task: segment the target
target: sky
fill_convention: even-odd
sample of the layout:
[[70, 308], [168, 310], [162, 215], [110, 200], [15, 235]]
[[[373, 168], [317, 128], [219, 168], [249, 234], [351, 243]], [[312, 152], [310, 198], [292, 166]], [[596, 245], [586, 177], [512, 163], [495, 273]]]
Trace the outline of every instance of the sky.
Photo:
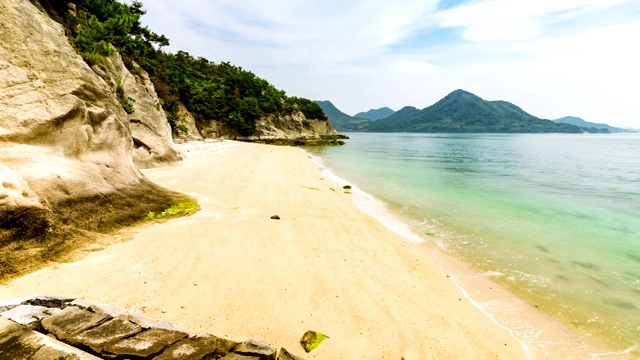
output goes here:
[[317, 100], [328, 100], [349, 115], [385, 106], [397, 110], [407, 105], [425, 109], [458, 88], [469, 91], [486, 100], [505, 100], [540, 118], [554, 119], [566, 116], [577, 116], [589, 121], [630, 128], [640, 128], [640, 0], [283, 0], [142, 0], [147, 13], [141, 20], [153, 31], [167, 36], [172, 44], [164, 50], [171, 52], [180, 50], [217, 62], [228, 61], [254, 73], [290, 95]]

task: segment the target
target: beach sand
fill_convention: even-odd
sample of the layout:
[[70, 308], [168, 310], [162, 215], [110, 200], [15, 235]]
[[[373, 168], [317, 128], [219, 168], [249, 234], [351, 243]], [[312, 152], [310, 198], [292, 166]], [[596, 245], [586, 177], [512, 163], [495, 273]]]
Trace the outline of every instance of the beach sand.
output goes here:
[[[191, 144], [182, 147], [187, 156], [183, 166], [144, 170], [145, 175], [159, 185], [195, 196], [202, 208], [195, 215], [128, 230], [123, 240], [93, 252], [74, 262], [53, 265], [0, 286], [0, 301], [36, 294], [55, 294], [118, 306], [141, 313], [155, 321], [169, 321], [177, 327], [194, 332], [205, 332], [238, 340], [253, 338], [286, 348], [296, 354], [311, 359], [525, 359], [522, 345], [477, 308], [431, 258], [425, 247], [408, 242], [356, 207], [341, 185], [323, 178], [318, 167], [301, 149], [226, 141], [208, 144]], [[303, 333], [311, 328], [331, 337], [311, 353], [305, 354], [298, 342]], [[281, 220], [271, 220], [271, 215], [279, 215]]]

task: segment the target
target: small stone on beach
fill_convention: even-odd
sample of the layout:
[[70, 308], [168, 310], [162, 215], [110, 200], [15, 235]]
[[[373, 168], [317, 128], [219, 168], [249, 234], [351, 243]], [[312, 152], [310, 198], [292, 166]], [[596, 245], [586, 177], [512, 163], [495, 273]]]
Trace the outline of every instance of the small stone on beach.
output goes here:
[[273, 215], [272, 217], [271, 215], [271, 219], [279, 220], [281, 218], [277, 215]]

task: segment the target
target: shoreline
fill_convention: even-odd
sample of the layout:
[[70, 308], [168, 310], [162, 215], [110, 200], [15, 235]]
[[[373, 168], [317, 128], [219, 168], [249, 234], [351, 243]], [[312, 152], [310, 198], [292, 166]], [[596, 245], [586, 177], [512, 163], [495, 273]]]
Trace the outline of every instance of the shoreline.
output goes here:
[[[558, 320], [541, 311], [530, 299], [518, 294], [506, 284], [502, 284], [493, 278], [494, 274], [477, 268], [447, 251], [439, 235], [428, 233], [428, 237], [419, 235], [425, 230], [416, 218], [402, 212], [403, 206], [399, 204], [389, 204], [364, 191], [346, 179], [336, 174], [323, 163], [321, 156], [308, 153], [311, 160], [318, 165], [324, 174], [335, 182], [352, 185], [354, 194], [354, 202], [361, 211], [374, 218], [406, 241], [423, 246], [427, 249], [430, 257], [440, 264], [442, 273], [453, 281], [468, 300], [472, 303], [498, 326], [508, 331], [521, 344], [528, 359], [550, 358], [571, 359], [595, 358], [602, 359], [627, 359], [626, 355], [635, 348], [616, 351], [597, 339], [587, 339]], [[485, 293], [487, 288], [492, 290], [491, 295]]]
[[[152, 181], [197, 198], [203, 209], [192, 216], [132, 229], [130, 239], [91, 253], [78, 261], [51, 266], [0, 286], [0, 299], [8, 299], [43, 293], [77, 297], [138, 311], [151, 319], [169, 321], [179, 327], [241, 339], [249, 337], [262, 339], [274, 345], [294, 349], [301, 334], [311, 328], [331, 337], [320, 348], [306, 355], [309, 359], [358, 358], [452, 359], [463, 358], [525, 358], [521, 343], [480, 309], [433, 259], [430, 249], [407, 242], [354, 204], [351, 195], [336, 190], [337, 184], [323, 179], [316, 165], [297, 149], [224, 141], [182, 147], [187, 156], [184, 167], [143, 170]], [[276, 213], [282, 220], [268, 219]]]

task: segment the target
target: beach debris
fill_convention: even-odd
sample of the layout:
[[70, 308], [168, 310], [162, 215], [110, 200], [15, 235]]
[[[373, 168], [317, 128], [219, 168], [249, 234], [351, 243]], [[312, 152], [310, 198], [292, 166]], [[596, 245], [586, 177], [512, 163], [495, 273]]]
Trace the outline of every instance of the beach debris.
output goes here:
[[352, 192], [350, 191], [344, 191], [345, 194], [352, 194]]
[[343, 186], [343, 189], [349, 190], [347, 189], [352, 189], [352, 186], [348, 185], [344, 185], [346, 186]]
[[300, 343], [304, 350], [308, 353], [317, 348], [320, 344], [322, 342], [329, 337], [321, 333], [311, 330], [307, 330], [300, 340]]
[[274, 215], [270, 217], [272, 218], [271, 219], [279, 220], [280, 218], [280, 216], [278, 215]]

